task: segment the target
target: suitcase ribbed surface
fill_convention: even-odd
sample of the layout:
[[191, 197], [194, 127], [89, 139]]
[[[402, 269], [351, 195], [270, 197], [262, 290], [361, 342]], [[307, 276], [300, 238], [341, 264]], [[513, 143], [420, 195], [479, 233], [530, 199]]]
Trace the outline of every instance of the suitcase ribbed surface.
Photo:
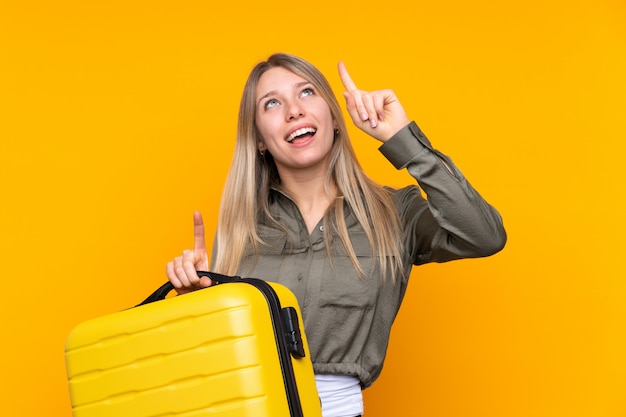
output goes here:
[[[66, 348], [66, 363], [74, 417], [163, 417], [167, 416], [276, 417], [290, 416], [272, 322], [265, 297], [254, 286], [243, 284], [222, 284], [214, 287], [123, 311], [79, 324], [68, 337]], [[304, 416], [321, 416], [308, 350], [306, 343], [307, 358], [293, 360]], [[295, 302], [295, 297], [279, 284], [271, 284], [286, 302]]]

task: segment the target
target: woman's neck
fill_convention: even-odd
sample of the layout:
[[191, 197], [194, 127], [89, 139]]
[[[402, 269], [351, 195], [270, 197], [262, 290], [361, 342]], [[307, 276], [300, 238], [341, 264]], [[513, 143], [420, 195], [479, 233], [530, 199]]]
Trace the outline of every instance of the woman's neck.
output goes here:
[[311, 234], [318, 223], [324, 216], [327, 210], [336, 198], [336, 187], [332, 184], [326, 188], [326, 179], [322, 176], [318, 175], [314, 176], [298, 175], [285, 175], [281, 177], [281, 187], [292, 199], [298, 207], [305, 221], [309, 234]]

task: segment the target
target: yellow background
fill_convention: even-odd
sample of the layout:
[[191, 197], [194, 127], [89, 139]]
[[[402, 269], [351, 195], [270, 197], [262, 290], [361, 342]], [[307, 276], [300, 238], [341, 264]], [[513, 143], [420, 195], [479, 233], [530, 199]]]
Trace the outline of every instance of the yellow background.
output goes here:
[[[626, 3], [622, 0], [555, 1], [517, 0], [374, 2], [370, 1], [240, 2], [117, 0], [4, 0], [0, 5], [0, 242], [2, 291], [0, 335], [2, 416], [70, 416], [63, 351], [66, 336], [77, 323], [134, 305], [165, 281], [164, 264], [192, 244], [192, 211], [200, 208], [212, 235], [223, 180], [232, 155], [238, 103], [246, 75], [257, 61], [278, 50], [298, 54], [317, 65], [341, 94], [335, 63], [343, 59], [362, 89], [392, 88], [438, 149], [450, 155], [474, 185], [502, 213], [510, 239], [505, 250], [491, 258], [417, 267], [394, 329], [387, 363], [379, 382], [365, 392], [366, 416], [557, 416], [614, 417], [626, 415], [626, 325], [624, 159], [626, 132]], [[378, 181], [397, 187], [412, 182], [406, 172], [397, 172], [378, 154], [376, 142], [353, 129], [353, 140], [365, 169]]]

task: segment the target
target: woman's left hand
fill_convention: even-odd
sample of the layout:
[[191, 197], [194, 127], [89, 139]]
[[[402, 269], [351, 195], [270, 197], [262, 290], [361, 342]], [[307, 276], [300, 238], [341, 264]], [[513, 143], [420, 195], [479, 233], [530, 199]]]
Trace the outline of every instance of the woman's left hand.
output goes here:
[[381, 90], [370, 92], [358, 89], [349, 74], [343, 62], [339, 62], [338, 67], [339, 74], [343, 84], [347, 91], [344, 92], [347, 109], [355, 125], [362, 130], [379, 141], [385, 142], [410, 122], [401, 104], [395, 94], [392, 90]]

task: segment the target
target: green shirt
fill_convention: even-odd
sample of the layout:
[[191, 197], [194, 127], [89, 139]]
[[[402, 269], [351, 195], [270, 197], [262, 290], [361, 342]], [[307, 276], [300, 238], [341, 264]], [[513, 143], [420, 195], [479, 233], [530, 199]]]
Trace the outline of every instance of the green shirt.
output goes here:
[[[259, 224], [260, 237], [269, 244], [261, 247], [258, 260], [250, 250], [239, 268], [245, 275], [283, 283], [295, 293], [303, 313], [303, 319], [315, 373], [357, 375], [365, 389], [380, 375], [387, 348], [391, 327], [404, 296], [412, 266], [432, 262], [442, 262], [460, 258], [488, 256], [502, 249], [507, 239], [499, 213], [479, 196], [448, 157], [434, 150], [416, 124], [412, 121], [379, 149], [397, 169], [406, 169], [419, 183], [392, 192], [401, 221], [404, 241], [403, 272], [395, 284], [381, 277], [376, 260], [371, 258], [370, 248], [362, 227], [353, 216], [349, 207], [345, 207], [346, 221], [354, 249], [366, 273], [364, 278], [358, 276], [339, 238], [333, 240], [331, 251], [334, 255], [331, 267], [320, 221], [310, 236], [300, 211], [293, 201], [278, 190], [271, 190], [271, 212], [288, 231], [288, 236], [280, 229], [268, 224]], [[427, 199], [423, 198], [420, 188], [426, 193]]]

